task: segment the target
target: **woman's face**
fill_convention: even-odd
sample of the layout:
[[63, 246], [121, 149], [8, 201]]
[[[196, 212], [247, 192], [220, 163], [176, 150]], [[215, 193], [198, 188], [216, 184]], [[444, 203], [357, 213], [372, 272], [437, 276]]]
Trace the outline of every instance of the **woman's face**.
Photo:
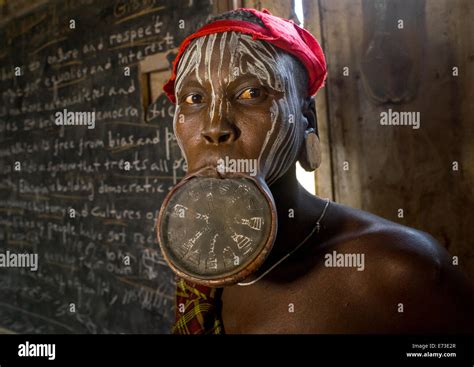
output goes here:
[[204, 168], [217, 168], [219, 159], [253, 160], [257, 168], [257, 175], [266, 180], [268, 186], [284, 174], [297, 158], [306, 126], [306, 121], [301, 112], [303, 102], [296, 87], [295, 67], [290, 55], [277, 49], [268, 43], [257, 40], [252, 40], [251, 36], [235, 32], [225, 32], [198, 38], [191, 43], [179, 62], [175, 84], [176, 98], [176, 110], [174, 120], [174, 129], [179, 144], [188, 164], [188, 173], [192, 173]]

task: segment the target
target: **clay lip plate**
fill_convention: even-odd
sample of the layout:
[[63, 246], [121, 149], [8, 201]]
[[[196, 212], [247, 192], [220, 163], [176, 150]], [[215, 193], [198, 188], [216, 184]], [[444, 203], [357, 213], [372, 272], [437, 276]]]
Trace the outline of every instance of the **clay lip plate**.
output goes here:
[[174, 272], [179, 276], [189, 281], [208, 286], [221, 286], [234, 284], [246, 278], [261, 266], [272, 248], [276, 235], [277, 224], [275, 204], [267, 186], [249, 176], [238, 176], [229, 178], [199, 177], [186, 177], [170, 191], [163, 202], [157, 222], [157, 236], [163, 256]]

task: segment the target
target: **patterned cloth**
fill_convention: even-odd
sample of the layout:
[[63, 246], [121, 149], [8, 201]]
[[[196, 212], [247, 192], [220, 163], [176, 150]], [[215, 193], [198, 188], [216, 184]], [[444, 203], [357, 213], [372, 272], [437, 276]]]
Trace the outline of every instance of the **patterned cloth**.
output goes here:
[[221, 303], [222, 288], [212, 288], [200, 285], [190, 283], [181, 278], [177, 281], [176, 304], [176, 322], [173, 329], [173, 334], [224, 334], [223, 324], [221, 319], [222, 301]]

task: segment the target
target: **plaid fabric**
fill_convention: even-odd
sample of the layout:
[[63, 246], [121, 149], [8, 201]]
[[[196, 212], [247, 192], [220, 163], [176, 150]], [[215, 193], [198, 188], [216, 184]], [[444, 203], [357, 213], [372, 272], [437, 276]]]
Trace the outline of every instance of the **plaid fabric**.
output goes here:
[[173, 334], [224, 334], [223, 324], [221, 318], [221, 302], [222, 288], [212, 288], [200, 285], [190, 283], [181, 278], [177, 281], [176, 304], [176, 322], [173, 329]]

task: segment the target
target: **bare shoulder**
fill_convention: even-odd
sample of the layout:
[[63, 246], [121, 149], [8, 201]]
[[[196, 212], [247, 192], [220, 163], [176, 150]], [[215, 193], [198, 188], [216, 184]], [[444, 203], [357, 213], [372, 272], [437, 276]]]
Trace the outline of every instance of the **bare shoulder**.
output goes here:
[[356, 260], [359, 268], [344, 272], [349, 289], [360, 289], [364, 299], [356, 299], [364, 305], [360, 312], [370, 312], [374, 318], [378, 315], [383, 325], [379, 325], [378, 330], [408, 332], [472, 332], [474, 328], [472, 310], [474, 306], [474, 293], [472, 284], [461, 271], [451, 255], [430, 235], [421, 231], [389, 221], [369, 213], [335, 204], [333, 208], [333, 213], [343, 228], [326, 242], [323, 249], [328, 261], [325, 266], [338, 265], [334, 261], [338, 258], [342, 264], [349, 265]]
[[400, 275], [405, 274], [418, 275], [436, 280], [440, 274], [442, 267], [447, 265], [452, 260], [446, 251], [432, 236], [425, 232], [390, 221], [370, 213], [341, 205], [335, 204], [334, 212], [341, 229], [327, 241], [328, 246], [335, 246], [341, 250], [355, 250], [363, 252], [368, 256], [367, 260], [375, 265], [381, 262], [385, 266], [392, 264], [385, 270]]

